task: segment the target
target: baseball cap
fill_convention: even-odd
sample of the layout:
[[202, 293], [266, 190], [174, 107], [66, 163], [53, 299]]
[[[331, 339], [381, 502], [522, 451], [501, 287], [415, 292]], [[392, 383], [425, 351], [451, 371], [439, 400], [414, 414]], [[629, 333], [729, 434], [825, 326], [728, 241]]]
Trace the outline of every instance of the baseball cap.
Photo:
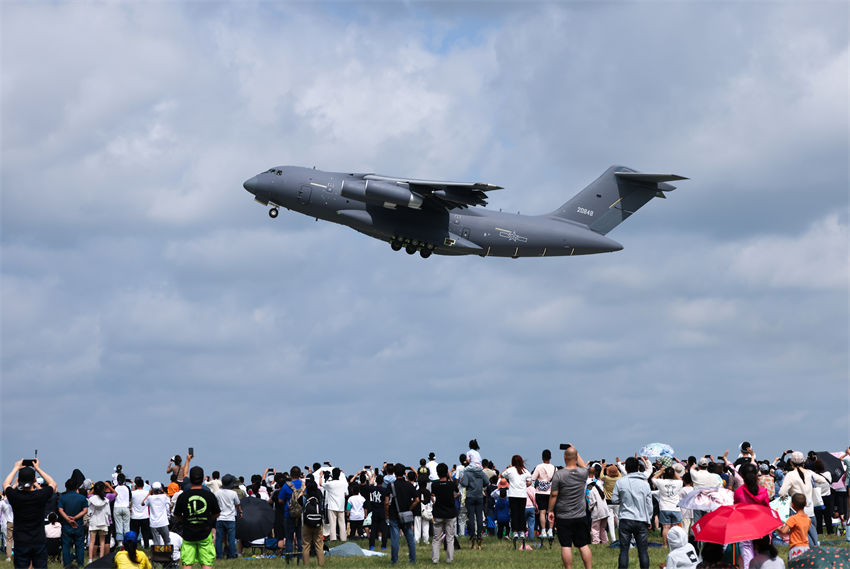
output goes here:
[[154, 481], [152, 484], [152, 489], [157, 490], [163, 489], [162, 488], [162, 484], [158, 481]]
[[759, 465], [759, 471], [762, 473], [768, 473], [770, 469], [769, 470], [769, 465], [765, 463], [763, 463]]
[[35, 481], [35, 472], [32, 468], [28, 467], [23, 467], [18, 472], [18, 488], [28, 488], [32, 487]]
[[790, 454], [789, 461], [792, 464], [799, 465], [804, 463], [805, 459], [802, 453], [798, 451], [796, 451]]
[[85, 479], [80, 486], [80, 489], [87, 490], [89, 490], [93, 485], [93, 483], [91, 479]]
[[709, 462], [709, 460], [705, 457], [700, 457], [697, 462], [698, 466], [702, 466], [703, 467], [708, 466]]
[[123, 534], [123, 541], [126, 542], [132, 542], [137, 543], [138, 541], [138, 536], [136, 532], [131, 530], [132, 531], [128, 531]]
[[673, 468], [677, 475], [681, 477], [685, 472], [685, 468], [682, 464], [677, 462], [678, 463], [673, 464]]

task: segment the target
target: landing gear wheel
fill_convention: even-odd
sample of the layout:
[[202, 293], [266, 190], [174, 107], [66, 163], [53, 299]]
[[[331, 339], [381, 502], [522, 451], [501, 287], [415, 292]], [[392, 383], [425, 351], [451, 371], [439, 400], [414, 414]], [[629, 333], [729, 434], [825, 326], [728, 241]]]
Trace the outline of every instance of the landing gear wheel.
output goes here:
[[432, 250], [430, 249], [425, 248], [420, 250], [420, 256], [424, 259], [430, 257], [432, 253]]
[[271, 219], [272, 218], [273, 219], [277, 217], [279, 213], [279, 212], [278, 208], [271, 208], [268, 213]]
[[405, 246], [405, 250], [408, 254], [412, 255], [416, 253], [417, 249], [418, 248], [414, 245], [412, 244], [408, 244]]
[[393, 251], [400, 251], [402, 248], [402, 243], [401, 243], [397, 241], [391, 241], [390, 244]]

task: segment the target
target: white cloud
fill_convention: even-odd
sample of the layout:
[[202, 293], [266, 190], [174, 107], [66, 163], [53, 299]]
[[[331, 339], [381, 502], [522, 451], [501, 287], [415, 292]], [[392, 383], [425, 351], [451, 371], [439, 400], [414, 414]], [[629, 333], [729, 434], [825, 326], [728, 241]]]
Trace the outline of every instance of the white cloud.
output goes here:
[[[448, 5], [162, 4], [17, 4], [3, 4], [2, 37], [2, 362], [3, 460], [37, 444], [51, 446], [58, 465], [71, 464], [64, 427], [56, 406], [87, 405], [76, 386], [93, 392], [118, 431], [146, 433], [132, 468], [143, 470], [164, 455], [160, 440], [174, 440], [174, 427], [205, 451], [205, 462], [241, 473], [269, 453], [243, 444], [282, 425], [303, 425], [311, 416], [338, 417], [345, 433], [364, 433], [362, 444], [337, 446], [338, 434], [322, 428], [287, 449], [286, 461], [340, 460], [416, 459], [439, 439], [438, 454], [449, 456], [476, 434], [497, 462], [516, 451], [531, 456], [563, 435], [563, 419], [607, 426], [574, 433], [593, 454], [629, 454], [647, 439], [664, 438], [688, 452], [714, 451], [743, 437], [735, 421], [670, 431], [671, 417], [648, 412], [661, 405], [687, 414], [691, 400], [729, 416], [743, 415], [735, 390], [774, 409], [801, 403], [785, 396], [802, 380], [816, 386], [819, 414], [845, 417], [828, 433], [803, 425], [800, 435], [780, 436], [773, 423], [747, 436], [771, 447], [834, 441], [846, 420], [844, 393], [847, 375], [847, 40], [845, 6], [653, 4], [606, 6], [465, 7], [461, 15]], [[243, 180], [273, 165], [291, 163], [423, 177], [479, 179], [507, 187], [491, 195], [491, 207], [534, 213], [552, 210], [611, 163], [690, 175], [666, 201], [654, 201], [611, 235], [627, 247], [616, 254], [567, 259], [412, 258], [346, 228], [283, 211], [273, 222], [241, 187]], [[93, 413], [79, 419], [93, 446], [113, 447], [116, 441]], [[16, 428], [35, 404], [44, 412], [38, 430], [24, 432]], [[472, 417], [489, 426], [484, 434], [457, 429]], [[377, 417], [381, 425], [410, 425], [374, 438]], [[106, 451], [91, 468], [105, 469], [115, 458]], [[57, 396], [35, 398], [23, 381]], [[132, 393], [134, 413], [118, 413]], [[815, 395], [801, 414], [811, 417]]]
[[812, 224], [808, 231], [801, 236], [774, 235], [758, 237], [727, 247], [725, 251], [729, 256], [732, 274], [750, 286], [782, 288], [825, 289], [837, 291], [846, 291], [850, 282], [850, 233], [846, 219], [842, 221], [837, 214], [833, 214]]

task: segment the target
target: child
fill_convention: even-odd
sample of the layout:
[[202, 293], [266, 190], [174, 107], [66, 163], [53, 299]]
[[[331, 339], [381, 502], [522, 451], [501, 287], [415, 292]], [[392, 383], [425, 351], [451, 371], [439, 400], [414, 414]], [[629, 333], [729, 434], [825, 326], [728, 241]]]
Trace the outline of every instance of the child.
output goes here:
[[495, 508], [496, 521], [498, 526], [497, 533], [497, 538], [501, 540], [504, 531], [506, 537], [509, 537], [510, 508], [507, 493], [507, 488], [501, 488], [495, 492], [494, 496], [495, 500]]
[[789, 535], [789, 547], [788, 558], [789, 562], [797, 557], [809, 549], [807, 536], [811, 522], [804, 510], [806, 503], [806, 496], [801, 493], [797, 493], [792, 496], [792, 507], [796, 514], [789, 517], [785, 523], [778, 531], [784, 535]]
[[365, 518], [365, 512], [364, 505], [366, 501], [364, 497], [360, 494], [360, 487], [358, 483], [354, 482], [349, 485], [349, 497], [346, 506], [349, 516], [351, 536], [354, 539], [363, 537], [363, 526]]
[[48, 555], [51, 561], [59, 562], [61, 550], [61, 526], [58, 521], [57, 513], [51, 512], [48, 517], [48, 522], [45, 526], [45, 534], [47, 541]]
[[758, 554], [750, 561], [750, 569], [785, 569], [784, 561], [778, 556], [778, 551], [771, 543], [770, 537], [766, 536], [758, 540], [754, 540], [753, 544]]
[[490, 482], [486, 489], [485, 493], [486, 497], [485, 502], [485, 516], [487, 521], [488, 535], [495, 535], [496, 531], [495, 501], [498, 494], [497, 489], [497, 474], [490, 477]]
[[130, 531], [124, 533], [124, 549], [120, 551], [115, 555], [114, 562], [114, 566], [118, 569], [152, 569], [152, 565], [144, 552], [137, 550], [138, 544], [138, 537], [136, 532]]
[[667, 534], [667, 542], [671, 551], [667, 556], [665, 565], [667, 569], [693, 569], [697, 567], [699, 560], [693, 545], [688, 542], [688, 536], [684, 529], [678, 526], [672, 526]]

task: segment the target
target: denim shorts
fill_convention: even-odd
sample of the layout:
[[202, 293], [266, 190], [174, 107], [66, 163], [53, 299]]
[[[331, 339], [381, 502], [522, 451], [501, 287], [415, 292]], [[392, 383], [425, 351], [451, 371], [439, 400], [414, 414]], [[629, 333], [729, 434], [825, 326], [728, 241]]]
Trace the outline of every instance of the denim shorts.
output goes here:
[[682, 522], [682, 517], [680, 512], [675, 511], [671, 511], [659, 510], [659, 522], [663, 525], [674, 525]]

